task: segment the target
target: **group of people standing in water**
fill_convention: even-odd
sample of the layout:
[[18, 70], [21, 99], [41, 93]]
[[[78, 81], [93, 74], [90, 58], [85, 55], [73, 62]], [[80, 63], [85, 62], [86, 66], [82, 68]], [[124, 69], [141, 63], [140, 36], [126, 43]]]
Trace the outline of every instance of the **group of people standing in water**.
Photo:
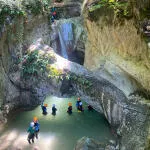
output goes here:
[[[78, 111], [79, 112], [83, 112], [84, 110], [81, 99], [79, 97], [76, 102], [76, 107]], [[47, 115], [47, 106], [49, 105], [45, 104], [43, 105], [42, 103], [41, 107], [42, 109], [42, 113], [45, 115]], [[70, 101], [68, 104], [68, 108], [67, 112], [68, 114], [72, 114], [72, 104]], [[57, 108], [56, 107], [54, 103], [52, 106], [52, 115], [56, 115]], [[88, 109], [89, 111], [93, 111], [93, 109], [91, 105], [88, 105]]]
[[[83, 112], [84, 110], [81, 99], [79, 97], [78, 100], [76, 102], [76, 107], [78, 111], [79, 112]], [[72, 103], [70, 102], [69, 101], [68, 106], [69, 106], [67, 112], [70, 114], [72, 114]], [[87, 107], [89, 111], [93, 111], [93, 109], [91, 105], [87, 105], [89, 106]]]
[[[27, 131], [29, 133], [28, 136], [27, 141], [28, 139], [29, 144], [31, 144], [31, 140], [33, 144], [34, 142], [34, 138], [38, 139], [38, 134], [40, 130], [40, 125], [38, 121], [38, 118], [36, 117], [34, 117], [32, 122], [31, 122], [29, 127]], [[81, 99], [79, 97], [76, 102], [76, 107], [78, 112], [83, 112], [84, 110]], [[47, 106], [49, 105], [45, 104], [43, 105], [42, 103], [41, 105], [42, 113], [43, 115], [47, 115], [48, 111], [47, 113]], [[70, 101], [68, 104], [68, 108], [67, 112], [70, 116], [72, 113], [72, 104]], [[52, 115], [56, 115], [57, 108], [56, 107], [54, 103], [52, 106]], [[91, 105], [88, 105], [88, 111], [93, 111], [93, 109]]]

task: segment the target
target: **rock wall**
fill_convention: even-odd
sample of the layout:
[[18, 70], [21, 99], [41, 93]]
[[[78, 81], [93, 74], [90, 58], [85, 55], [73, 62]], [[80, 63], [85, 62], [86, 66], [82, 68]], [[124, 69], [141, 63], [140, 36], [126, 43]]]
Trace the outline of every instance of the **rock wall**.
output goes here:
[[133, 97], [132, 97], [128, 100], [125, 95], [120, 90], [110, 83], [102, 78], [101, 79], [91, 79], [91, 80], [88, 78], [93, 85], [89, 90], [80, 85], [73, 85], [76, 90], [79, 96], [81, 96], [85, 101], [91, 105], [98, 111], [104, 113], [105, 116], [108, 121], [111, 125], [111, 126], [115, 128], [117, 133], [121, 140], [121, 145], [120, 149], [123, 150], [129, 150], [133, 149], [137, 150], [144, 149], [145, 147], [148, 135], [149, 125], [150, 124], [149, 119], [149, 106], [145, 106], [148, 104], [141, 104], [143, 100]]
[[[85, 24], [87, 28], [88, 40], [85, 56], [85, 66], [94, 72], [92, 72], [77, 64], [68, 61], [58, 56], [57, 56], [60, 60], [62, 69], [70, 72], [80, 78], [81, 77], [87, 80], [92, 84], [90, 88], [86, 88], [85, 86], [73, 81], [70, 81], [71, 87], [77, 95], [81, 96], [81, 98], [91, 105], [98, 111], [104, 114], [110, 124], [115, 128], [120, 140], [121, 150], [143, 150], [149, 143], [148, 138], [150, 119], [149, 102], [141, 98], [128, 95], [141, 87], [141, 86], [149, 90], [149, 58], [149, 52], [146, 45], [139, 36], [132, 20], [125, 22], [123, 26], [113, 26], [108, 24], [111, 12], [107, 14], [103, 9], [100, 18], [101, 18], [98, 22], [94, 22], [88, 19], [85, 20]], [[49, 79], [47, 74], [42, 75], [35, 78], [31, 77], [32, 78], [23, 81], [20, 77], [20, 73], [19, 68], [15, 64], [19, 56], [23, 55], [25, 51], [31, 43], [38, 40], [37, 45], [42, 49], [46, 49], [44, 43], [50, 44], [49, 32], [50, 33], [47, 15], [43, 16], [29, 16], [28, 20], [23, 20], [22, 18], [18, 18], [14, 24], [9, 29], [6, 27], [1, 37], [0, 44], [0, 105], [6, 105], [2, 108], [6, 110], [10, 107], [10, 109], [14, 108], [19, 105], [23, 107], [39, 104], [48, 94], [53, 94], [61, 96], [60, 90], [64, 84], [61, 82], [57, 83], [56, 80]], [[24, 35], [21, 40], [17, 37], [23, 36], [18, 33], [20, 33]], [[10, 33], [14, 33], [14, 36], [10, 36]], [[42, 44], [39, 39], [43, 39]], [[60, 63], [55, 65], [60, 66]]]
[[18, 67], [16, 64], [18, 60], [19, 56], [21, 58], [31, 43], [38, 39], [42, 39], [45, 43], [50, 44], [50, 40], [49, 35], [50, 32], [47, 15], [41, 16], [43, 15], [38, 15], [40, 16], [28, 16], [28, 20], [24, 20], [23, 18], [18, 18], [10, 25], [5, 26], [1, 35], [0, 46], [0, 90], [0, 105], [2, 110], [4, 109], [6, 104], [9, 105], [9, 109], [11, 110], [20, 105], [30, 105], [31, 103], [35, 103], [34, 99], [31, 98], [31, 91], [24, 89], [20, 89], [20, 84], [15, 85], [20, 79], [20, 72], [18, 72]]
[[[149, 81], [150, 73], [150, 67], [149, 69], [150, 63], [150, 52], [147, 44], [142, 37], [144, 36], [143, 29], [142, 25], [143, 21], [140, 17], [134, 17], [126, 20], [126, 19], [120, 21], [115, 19], [112, 9], [106, 8], [100, 8], [94, 12], [87, 15], [85, 15], [85, 26], [87, 30], [88, 38], [86, 45], [85, 58], [84, 66], [93, 71], [96, 71], [104, 69], [110, 76], [118, 78], [118, 81], [111, 81], [115, 79], [109, 79], [107, 74], [105, 77], [115, 84], [117, 86], [119, 85], [121, 90], [126, 91], [127, 95], [131, 93], [137, 89], [145, 89], [150, 90], [150, 79]], [[117, 71], [130, 76], [123, 78], [133, 87], [129, 90], [125, 88], [123, 89], [119, 82], [124, 82], [122, 78], [114, 73], [113, 70], [116, 70], [116, 66], [119, 70]], [[136, 7], [135, 2], [133, 5], [133, 14], [137, 16], [137, 14], [141, 8], [136, 8], [136, 13], [134, 12]], [[130, 81], [131, 77], [139, 85], [136, 85]], [[92, 20], [95, 16], [96, 20]], [[108, 63], [112, 65], [109, 67]]]
[[[20, 73], [20, 66], [17, 65], [19, 60], [26, 52], [29, 46], [30, 45], [38, 40], [42, 40], [42, 42], [50, 46], [53, 41], [52, 41], [51, 37], [53, 33], [52, 31], [50, 17], [50, 12], [42, 12], [44, 13], [36, 16], [31, 14], [24, 18], [19, 17], [4, 25], [2, 30], [0, 32], [0, 82], [0, 106], [3, 111], [5, 105], [9, 105], [9, 109], [11, 110], [19, 106], [27, 107], [39, 104], [45, 97], [39, 98], [39, 95], [42, 95], [41, 91], [43, 92], [45, 88], [45, 92], [50, 92], [51, 94], [55, 93], [56, 95], [60, 95], [58, 86], [56, 85], [56, 81], [50, 82], [52, 83], [47, 83], [46, 79], [41, 81], [41, 83], [36, 82], [31, 79], [25, 83], [22, 81]], [[62, 3], [62, 5], [57, 6], [57, 2], [56, 4], [58, 19], [64, 18], [65, 14], [66, 18], [77, 17], [78, 22], [81, 9], [80, 11], [80, 0], [75, 3], [70, 1], [68, 2]], [[34, 88], [31, 88], [32, 82]], [[76, 48], [79, 49], [81, 48]], [[78, 43], [78, 39], [77, 40]]]
[[[94, 107], [98, 112], [103, 113], [110, 124], [116, 131], [117, 136], [120, 140], [120, 150], [144, 150], [145, 147], [148, 140], [148, 136], [150, 120], [150, 106], [148, 102], [140, 97], [130, 96], [128, 99], [122, 91], [107, 80], [100, 76], [97, 76], [92, 72], [86, 69], [82, 66], [75, 63], [69, 61], [63, 58], [56, 54], [51, 50], [50, 52], [55, 56], [56, 60], [52, 65], [56, 67], [56, 69], [61, 70], [65, 73], [70, 73], [80, 79], [80, 80], [76, 80], [70, 78], [69, 83], [66, 87], [67, 91], [74, 90], [75, 94], [81, 97], [85, 101]], [[30, 80], [25, 82], [24, 85], [26, 82], [30, 91], [35, 91], [35, 97], [39, 98], [39, 99], [43, 98], [52, 91], [53, 87], [55, 92], [54, 94], [58, 94], [62, 87], [66, 85], [61, 81], [56, 84], [51, 78], [47, 78], [48, 74], [44, 74], [42, 78], [30, 86], [29, 87]], [[44, 49], [45, 45], [40, 42], [37, 43], [41, 50], [45, 51]], [[78, 82], [81, 80], [90, 82], [91, 84], [89, 88], [82, 82]]]
[[[130, 18], [126, 19], [121, 18], [121, 20], [117, 19], [112, 9], [104, 7], [98, 9], [91, 13], [86, 11], [96, 3], [96, 1], [90, 1], [86, 1], [85, 8], [84, 16], [85, 20], [85, 26], [87, 30], [88, 39], [86, 44], [85, 55], [85, 59], [84, 66], [93, 72], [97, 78], [102, 77], [110, 82], [118, 88], [124, 93], [127, 98], [127, 104], [122, 98], [116, 103], [115, 101], [109, 100], [110, 96], [105, 95], [105, 92], [102, 92], [100, 97], [97, 97], [98, 93], [97, 92], [92, 95], [98, 98], [94, 101], [95, 103], [89, 101], [89, 103], [96, 107], [98, 104], [98, 99], [100, 99], [101, 107], [98, 109], [102, 109], [106, 117], [111, 125], [116, 124], [118, 127], [117, 131], [122, 137], [122, 145], [121, 149], [126, 150], [136, 149], [138, 150], [143, 149], [144, 143], [142, 144], [141, 140], [146, 141], [142, 137], [148, 137], [149, 127], [150, 127], [149, 116], [145, 114], [150, 111], [143, 107], [141, 98], [136, 97], [130, 97], [131, 93], [136, 93], [136, 91], [143, 91], [148, 94], [150, 89], [150, 67], [150, 53], [148, 44], [149, 42], [149, 31], [145, 30], [144, 26], [148, 26], [149, 17], [145, 10], [150, 7], [149, 1], [129, 1], [131, 9], [132, 16]], [[148, 126], [147, 130], [141, 132], [141, 128], [145, 127], [146, 124]], [[92, 98], [85, 95], [85, 101]], [[84, 95], [84, 92], [79, 90], [81, 95]], [[149, 104], [149, 100], [145, 101], [147, 104]], [[102, 89], [97, 91], [103, 91], [103, 87]], [[149, 147], [147, 145], [147, 150]], [[120, 119], [120, 123], [118, 122]]]

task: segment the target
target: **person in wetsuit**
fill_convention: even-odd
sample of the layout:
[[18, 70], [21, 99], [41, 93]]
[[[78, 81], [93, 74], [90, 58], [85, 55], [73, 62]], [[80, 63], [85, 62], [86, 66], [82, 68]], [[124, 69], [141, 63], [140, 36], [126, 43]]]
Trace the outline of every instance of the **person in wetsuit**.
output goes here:
[[48, 104], [44, 104], [44, 106], [42, 103], [41, 108], [42, 108], [42, 112], [45, 116], [47, 113], [47, 107], [46, 109], [47, 105]]
[[76, 102], [76, 106], [77, 110], [80, 110], [79, 105], [79, 104], [81, 101], [79, 97]]
[[53, 104], [52, 109], [52, 115], [56, 115], [56, 114], [57, 108], [56, 110], [55, 104]]
[[40, 125], [38, 121], [38, 119], [39, 118], [35, 117], [33, 119], [34, 122], [35, 134], [36, 139], [38, 139], [38, 134], [40, 129]]
[[31, 140], [30, 142], [31, 139], [33, 144], [34, 142], [35, 130], [34, 126], [34, 122], [31, 122], [29, 127], [27, 131], [29, 133], [28, 136], [27, 141], [28, 139], [29, 144], [31, 144]]
[[80, 112], [84, 111], [83, 108], [82, 102], [80, 100], [79, 105], [79, 111], [82, 111]]
[[69, 106], [67, 112], [69, 113], [67, 114], [72, 114], [72, 103], [70, 102], [69, 101], [68, 106]]
[[93, 111], [93, 107], [90, 105], [88, 105], [88, 111]]
[[78, 112], [82, 112], [83, 110], [82, 102], [79, 97], [76, 103], [76, 105]]

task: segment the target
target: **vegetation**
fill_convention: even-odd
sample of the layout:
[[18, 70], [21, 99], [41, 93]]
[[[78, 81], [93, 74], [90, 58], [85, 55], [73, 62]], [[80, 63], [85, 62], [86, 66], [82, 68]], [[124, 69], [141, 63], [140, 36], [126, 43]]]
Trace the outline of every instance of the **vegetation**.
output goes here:
[[25, 55], [24, 56], [21, 61], [20, 63], [21, 65], [22, 72], [22, 76], [25, 78], [32, 75], [38, 75], [39, 72], [43, 72], [46, 71], [46, 67], [49, 62], [49, 57], [46, 55], [40, 55], [38, 51], [34, 51]]
[[13, 41], [17, 42], [18, 46], [18, 51], [20, 59], [22, 59], [22, 47], [23, 43], [24, 31], [25, 23], [27, 23], [27, 18], [29, 14], [35, 15], [42, 14], [48, 11], [49, 9], [49, 5], [51, 1], [52, 0], [0, 0], [0, 32], [3, 31], [7, 30], [7, 42], [10, 43]]
[[97, 2], [91, 4], [90, 6], [89, 4], [89, 13], [91, 13], [98, 9], [102, 8], [103, 7], [109, 8], [113, 9], [115, 16], [119, 18], [126, 17], [130, 17], [131, 15], [131, 9], [129, 4], [130, 3], [126, 1], [110, 0], [100, 0], [96, 1]]
[[48, 10], [49, 6], [51, 0], [14, 0], [16, 1], [12, 0], [0, 0], [0, 25], [4, 25], [2, 24], [11, 22], [11, 20], [17, 17], [23, 16], [24, 17], [28, 16], [26, 15], [31, 13], [35, 15], [36, 15], [40, 13], [42, 13], [47, 10]]
[[64, 80], [64, 79], [69, 80], [73, 82], [78, 83], [78, 85], [81, 85], [85, 87], [86, 88], [88, 88], [92, 86], [92, 83], [88, 80], [85, 78], [81, 76], [78, 76], [74, 74], [69, 72], [65, 72], [56, 68], [54, 65], [47, 65], [47, 69], [49, 72], [49, 73], [48, 77], [53, 78], [55, 78], [58, 82]]
[[64, 74], [62, 70], [59, 70], [55, 67], [51, 65], [48, 65], [47, 68], [49, 72], [48, 77], [50, 78], [54, 78], [59, 82], [61, 80], [63, 80], [64, 76]]
[[72, 82], [79, 83], [77, 84], [85, 87], [83, 88], [90, 88], [92, 85], [92, 83], [87, 79], [81, 76], [77, 76], [74, 74], [70, 74], [69, 78]]

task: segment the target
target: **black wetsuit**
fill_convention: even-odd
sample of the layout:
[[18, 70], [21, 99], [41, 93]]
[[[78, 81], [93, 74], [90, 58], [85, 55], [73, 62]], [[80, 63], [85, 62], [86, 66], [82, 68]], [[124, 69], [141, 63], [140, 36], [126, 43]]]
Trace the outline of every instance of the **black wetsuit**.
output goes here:
[[54, 105], [52, 108], [52, 115], [56, 115], [56, 112], [57, 110]]
[[72, 106], [69, 106], [68, 109], [67, 113], [68, 112], [70, 114], [72, 114]]
[[40, 124], [37, 122], [36, 121], [34, 125], [35, 129], [35, 136], [38, 140], [38, 134], [40, 129], [38, 128], [40, 128]]
[[47, 108], [44, 106], [42, 106], [42, 110], [44, 115], [48, 114], [47, 113]]
[[88, 105], [88, 111], [93, 111], [93, 109], [91, 105]]

